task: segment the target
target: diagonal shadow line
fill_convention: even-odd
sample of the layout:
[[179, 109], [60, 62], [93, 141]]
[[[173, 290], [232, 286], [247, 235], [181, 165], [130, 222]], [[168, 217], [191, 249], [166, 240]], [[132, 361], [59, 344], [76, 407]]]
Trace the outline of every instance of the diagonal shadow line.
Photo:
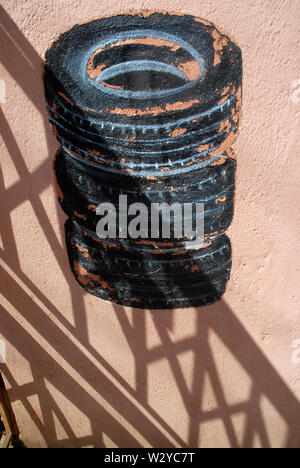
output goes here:
[[54, 152], [57, 144], [49, 131], [48, 119], [45, 107], [41, 97], [43, 94], [43, 87], [41, 78], [43, 70], [43, 61], [27, 39], [7, 13], [4, 8], [0, 5], [0, 43], [3, 45], [0, 50], [0, 60], [1, 62], [38, 110], [42, 116], [49, 153], [50, 157]]
[[[155, 444], [155, 440], [160, 440], [168, 447], [173, 446], [170, 442], [156, 427], [152, 425], [149, 419], [121, 393], [103, 373], [91, 362], [81, 352], [56, 325], [52, 322], [43, 313], [43, 320], [37, 320], [41, 315], [41, 310], [36, 304], [12, 278], [11, 278], [0, 265], [0, 279], [5, 283], [7, 287], [2, 293], [5, 298], [19, 311], [35, 330], [49, 342], [54, 348], [72, 367], [86, 382], [90, 382], [90, 376], [91, 372], [99, 376], [100, 388], [94, 384], [93, 386], [98, 393], [121, 414], [126, 413], [126, 417], [129, 423], [134, 427], [150, 442]], [[56, 337], [55, 342], [50, 339], [54, 336]], [[85, 366], [79, 364], [83, 362], [87, 362]], [[10, 294], [8, 291], [14, 291]], [[8, 336], [9, 341], [12, 338]]]
[[5, 32], [9, 41], [13, 43], [16, 49], [20, 52], [22, 56], [22, 61], [26, 57], [26, 62], [29, 67], [34, 70], [38, 71], [41, 61], [41, 59], [39, 55], [32, 46], [30, 42], [16, 24], [11, 18], [2, 5], [0, 5], [0, 25]]
[[[37, 88], [32, 86], [32, 82], [29, 80], [24, 81], [24, 76], [32, 74], [38, 75], [42, 75], [42, 61], [39, 56], [39, 63], [36, 62], [34, 67], [30, 66], [28, 62], [25, 58], [25, 54], [19, 50], [6, 29], [6, 25], [3, 24], [5, 18], [2, 17], [4, 8], [0, 7], [0, 38], [2, 46], [0, 52], [0, 60], [3, 65], [10, 74], [21, 87], [24, 91], [32, 103], [40, 110], [42, 110], [39, 101], [39, 96], [40, 92]], [[22, 68], [20, 68], [20, 63], [22, 64]], [[5, 17], [7, 18], [6, 12]], [[23, 51], [23, 44], [22, 49]]]
[[36, 79], [42, 76], [44, 63], [42, 59], [22, 32], [14, 21], [10, 17], [0, 4], [0, 41], [3, 46], [0, 50], [0, 60], [5, 67], [14, 79], [19, 85], [42, 115], [45, 128], [45, 132], [48, 143], [49, 150], [54, 143], [48, 130], [48, 119], [44, 104], [40, 97], [43, 95], [43, 89], [42, 80]]
[[190, 416], [188, 438], [188, 445], [192, 447], [197, 447], [201, 434], [200, 432], [201, 428], [201, 419], [204, 418], [201, 405], [204, 397], [204, 385], [206, 370], [205, 364], [201, 350], [207, 344], [208, 348], [208, 328], [201, 326], [200, 317], [198, 317], [197, 324], [197, 332], [195, 338], [194, 346], [190, 347], [194, 350], [194, 368], [192, 385], [191, 389], [190, 406], [190, 414], [194, 414], [192, 418]]
[[[12, 248], [11, 247], [10, 257], [11, 261], [18, 266], [20, 265], [19, 259], [18, 257], [16, 241], [14, 235], [13, 226], [10, 212], [6, 210], [6, 203], [1, 211], [2, 213], [2, 217], [0, 229], [1, 237], [4, 249], [0, 248], [0, 255], [4, 255], [5, 251], [7, 245], [10, 244]], [[0, 165], [0, 200], [4, 200], [5, 191], [4, 184], [4, 179], [2, 169]], [[0, 206], [2, 209], [2, 205], [6, 202], [0, 201]]]
[[[141, 403], [147, 404], [148, 392], [148, 376], [147, 367], [144, 365], [143, 356], [136, 355], [135, 357], [137, 364], [135, 367], [136, 376], [135, 374], [136, 390], [137, 397]], [[134, 329], [139, 331], [137, 336], [140, 346], [146, 347], [146, 318], [144, 314], [140, 314], [137, 310], [133, 311], [133, 315]], [[132, 346], [132, 350], [134, 354], [134, 350]]]

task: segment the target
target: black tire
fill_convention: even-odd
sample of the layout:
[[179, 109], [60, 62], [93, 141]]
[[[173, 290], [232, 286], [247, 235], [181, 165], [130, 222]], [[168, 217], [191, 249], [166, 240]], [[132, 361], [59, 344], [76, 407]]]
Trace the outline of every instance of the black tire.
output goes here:
[[123, 248], [119, 244], [103, 245], [99, 240], [91, 236], [76, 222], [69, 219], [66, 224], [66, 236], [71, 268], [79, 284], [91, 294], [114, 303], [131, 307], [146, 309], [169, 309], [198, 306], [215, 302], [224, 294], [227, 282], [230, 276], [231, 264], [231, 245], [227, 236], [223, 235], [211, 240], [206, 247], [183, 252], [177, 250], [167, 253], [159, 253], [142, 248], [133, 250]]
[[[82, 161], [74, 159], [69, 153], [61, 149], [57, 154], [54, 164], [55, 173], [60, 195], [60, 202], [63, 209], [68, 216], [76, 219], [78, 223], [90, 230], [95, 232], [97, 223], [100, 218], [96, 214], [96, 207], [101, 203], [109, 202], [114, 204], [118, 215], [118, 203], [120, 195], [127, 195], [128, 205], [138, 202], [148, 206], [152, 203], [180, 203], [183, 207], [184, 203], [203, 203], [205, 212], [205, 223], [204, 230], [207, 237], [225, 232], [231, 224], [233, 216], [236, 162], [232, 154], [217, 158], [217, 164], [207, 166], [191, 173], [183, 174], [179, 177], [169, 177], [161, 178], [156, 181], [126, 176], [112, 177], [107, 173], [87, 167]], [[171, 228], [171, 240], [174, 240], [173, 226]], [[150, 232], [148, 236], [151, 239]]]
[[[145, 174], [144, 163], [147, 158], [147, 173], [152, 172], [158, 163], [161, 170], [182, 170], [181, 161], [193, 162], [201, 157], [206, 158], [208, 151], [215, 150], [227, 140], [232, 143], [237, 135], [240, 115], [242, 71], [240, 49], [226, 36], [222, 34], [210, 23], [188, 15], [180, 16], [170, 14], [157, 13], [143, 18], [138, 14], [113, 16], [75, 27], [60, 37], [46, 54], [45, 75], [46, 98], [52, 124], [61, 144], [71, 150], [76, 150], [77, 156], [118, 173], [133, 168], [138, 173]], [[184, 85], [174, 88], [176, 92], [165, 97], [158, 92], [144, 99], [135, 97], [135, 90], [128, 98], [120, 97], [114, 88], [108, 93], [92, 85], [87, 73], [82, 73], [82, 69], [87, 66], [88, 58], [101, 42], [109, 41], [108, 37], [124, 34], [124, 28], [129, 36], [147, 30], [151, 30], [164, 37], [172, 36], [192, 49], [193, 54], [198, 54], [200, 63], [204, 62], [202, 75]], [[170, 46], [151, 47], [149, 52], [141, 40], [139, 47], [154, 55], [170, 55]], [[187, 60], [189, 52], [181, 46], [173, 56], [174, 61]], [[120, 61], [123, 46], [119, 46], [109, 60]], [[140, 53], [138, 49], [128, 51], [135, 56]], [[193, 60], [186, 63], [199, 63], [190, 55]]]

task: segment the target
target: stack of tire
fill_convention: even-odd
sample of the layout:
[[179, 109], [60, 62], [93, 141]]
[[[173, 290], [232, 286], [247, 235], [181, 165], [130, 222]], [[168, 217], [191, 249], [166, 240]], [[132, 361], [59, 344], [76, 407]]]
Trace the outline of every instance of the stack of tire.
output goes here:
[[[69, 219], [66, 224], [66, 238], [71, 267], [79, 283], [90, 293], [110, 302], [142, 309], [168, 309], [206, 305], [219, 299], [224, 294], [231, 270], [231, 245], [225, 232], [232, 222], [234, 203], [236, 160], [231, 147], [237, 136], [241, 113], [242, 62], [240, 49], [211, 23], [188, 15], [142, 11], [107, 17], [75, 27], [59, 37], [46, 53], [44, 76], [46, 99], [50, 122], [61, 146], [54, 160], [59, 200]], [[119, 239], [99, 238], [95, 230], [99, 219], [96, 212], [99, 203], [110, 202], [118, 207], [119, 195], [126, 195], [128, 204], [141, 202], [150, 207], [154, 203], [203, 203], [205, 207], [205, 241], [189, 243], [176, 237], [171, 229], [171, 239], [153, 239], [150, 231], [148, 239]]]

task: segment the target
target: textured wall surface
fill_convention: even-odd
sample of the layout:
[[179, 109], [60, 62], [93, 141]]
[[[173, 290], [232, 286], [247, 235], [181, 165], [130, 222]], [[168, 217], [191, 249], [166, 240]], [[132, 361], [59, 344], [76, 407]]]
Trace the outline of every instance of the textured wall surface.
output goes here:
[[[31, 447], [275, 447], [300, 447], [300, 406], [299, 245], [299, 113], [300, 108], [299, 31], [299, 0], [257, 0], [150, 1], [48, 0], [2, 0], [0, 11], [0, 78], [6, 84], [6, 101], [1, 84], [0, 128], [1, 171], [0, 176], [1, 207], [0, 266], [0, 336], [6, 345], [7, 363], [1, 365], [25, 443]], [[58, 145], [50, 131], [45, 108], [41, 74], [43, 54], [54, 37], [75, 25], [107, 14], [144, 7], [153, 10], [169, 9], [200, 16], [213, 22], [231, 35], [243, 51], [244, 77], [243, 125], [234, 147], [238, 157], [238, 168], [235, 217], [229, 233], [233, 246], [232, 276], [223, 300], [215, 305], [196, 310], [161, 312], [138, 311], [111, 305], [84, 293], [76, 283], [70, 271], [63, 236], [64, 216], [58, 206], [53, 182], [52, 157]]]

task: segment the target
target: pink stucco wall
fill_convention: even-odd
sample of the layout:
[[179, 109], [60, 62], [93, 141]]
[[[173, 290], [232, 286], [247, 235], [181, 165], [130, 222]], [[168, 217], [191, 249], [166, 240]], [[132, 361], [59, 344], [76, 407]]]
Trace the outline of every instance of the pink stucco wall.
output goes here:
[[[269, 447], [300, 447], [300, 382], [299, 269], [300, 189], [299, 143], [300, 81], [299, 58], [299, 0], [201, 0], [119, 0], [3, 0], [0, 15], [0, 79], [6, 83], [6, 102], [0, 106], [1, 150], [0, 197], [1, 214], [0, 259], [0, 333], [6, 346], [7, 365], [1, 365], [25, 443], [31, 447], [171, 447]], [[42, 57], [50, 42], [60, 33], [81, 22], [119, 11], [140, 8], [169, 9], [198, 15], [213, 22], [231, 35], [243, 50], [244, 62], [243, 124], [235, 149], [238, 156], [238, 169], [235, 218], [229, 232], [233, 245], [233, 269], [230, 284], [222, 302], [202, 309], [152, 313], [127, 309], [108, 304], [84, 293], [76, 283], [70, 271], [63, 239], [64, 216], [56, 200], [51, 163], [57, 144], [50, 132], [45, 109], [41, 76]]]

